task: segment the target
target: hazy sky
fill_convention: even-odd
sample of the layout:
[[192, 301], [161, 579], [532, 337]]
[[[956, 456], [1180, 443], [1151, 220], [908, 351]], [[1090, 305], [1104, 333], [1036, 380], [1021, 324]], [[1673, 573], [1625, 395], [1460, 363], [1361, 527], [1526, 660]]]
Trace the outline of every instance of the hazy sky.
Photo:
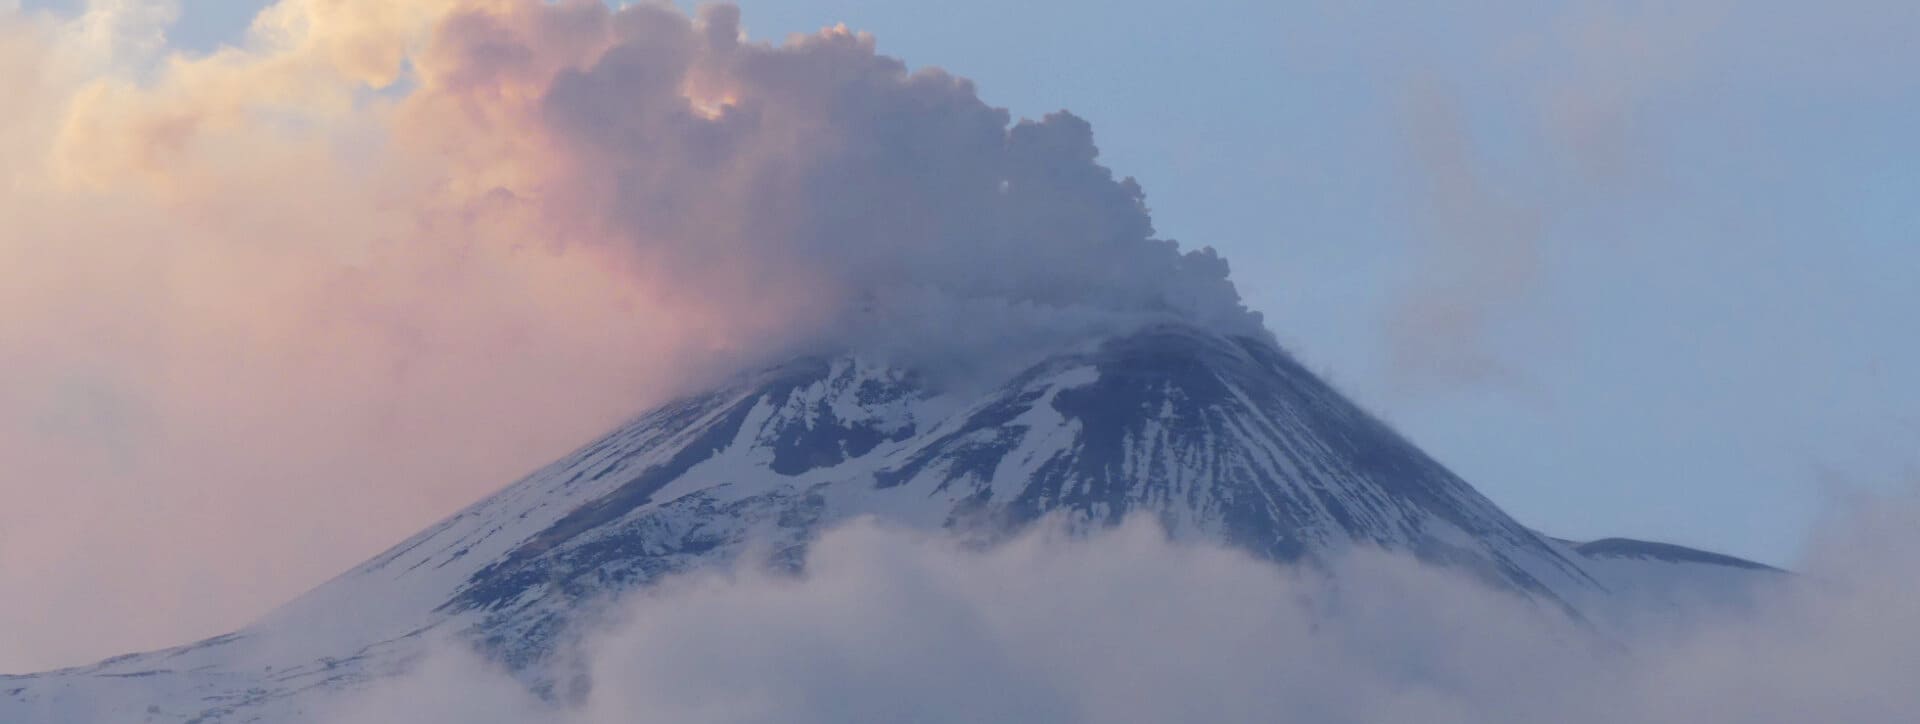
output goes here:
[[[1103, 164], [1142, 183], [1160, 235], [1221, 251], [1242, 293], [1286, 344], [1525, 522], [1562, 537], [1631, 536], [1680, 542], [1790, 564], [1831, 490], [1891, 486], [1920, 468], [1920, 342], [1909, 319], [1920, 303], [1920, 78], [1920, 10], [1906, 3], [1696, 3], [1677, 11], [1646, 3], [1486, 3], [1471, 9], [1350, 9], [1349, 4], [1223, 3], [1199, 11], [1167, 3], [742, 1], [745, 30], [760, 39], [841, 23], [876, 35], [880, 52], [975, 79], [984, 100], [1032, 119], [1064, 107], [1091, 121]], [[587, 314], [580, 330], [534, 329], [532, 341], [587, 350], [579, 359], [474, 358], [421, 386], [371, 353], [354, 370], [416, 396], [383, 411], [379, 429], [333, 430], [321, 419], [385, 388], [348, 376], [284, 413], [315, 415], [313, 437], [279, 451], [273, 437], [307, 423], [222, 417], [285, 379], [236, 379], [234, 400], [192, 401], [218, 425], [167, 451], [217, 450], [221, 439], [246, 440], [246, 458], [208, 471], [186, 452], [177, 469], [210, 476], [288, 477], [283, 496], [208, 500], [217, 487], [63, 489], [46, 510], [84, 510], [126, 536], [179, 535], [181, 558], [293, 527], [313, 540], [312, 561], [261, 561], [243, 574], [282, 598], [352, 561], [326, 542], [391, 540], [490, 486], [461, 481], [579, 438], [660, 386], [619, 368], [653, 347], [591, 335], [628, 293], [577, 278], [578, 257], [514, 277], [457, 278], [445, 300], [373, 299], [361, 316], [400, 306], [457, 327], [494, 312], [537, 320]], [[31, 418], [34, 434], [90, 438], [108, 468], [161, 465], [136, 453], [151, 438], [181, 437], [79, 368]], [[0, 541], [25, 563], [7, 573], [53, 579], [61, 557], [27, 551], [24, 540], [107, 561], [125, 547], [78, 520], [20, 520]], [[259, 2], [187, 2], [168, 38], [191, 50], [237, 41]], [[514, 399], [467, 400], [462, 382], [493, 379], [481, 361], [542, 381], [556, 365], [629, 385], [597, 390], [531, 387]], [[385, 228], [328, 214], [331, 206], [244, 206], [213, 194], [201, 209], [294, 214], [304, 236]], [[419, 487], [361, 501], [322, 485], [334, 473], [348, 478], [386, 457]], [[281, 261], [269, 276], [212, 261], [185, 278], [304, 283], [301, 265]], [[102, 596], [92, 578], [142, 573], [137, 555], [121, 571], [89, 567], [64, 584], [75, 602]], [[114, 318], [129, 329], [80, 330], [99, 339], [187, 345], [197, 338], [129, 332], [144, 320]], [[141, 278], [137, 253], [86, 273], [76, 286]], [[417, 460], [394, 448], [409, 440], [475, 452], [463, 461]], [[695, 348], [699, 320], [658, 319], [640, 326]], [[408, 326], [371, 342], [330, 327], [347, 341], [413, 349], [425, 332]], [[254, 600], [207, 612], [187, 629], [212, 627], [264, 605]], [[499, 290], [553, 296], [534, 312], [503, 302]], [[222, 318], [187, 331], [214, 335], [260, 321]], [[212, 610], [189, 590], [172, 592], [178, 611]], [[178, 372], [204, 384], [232, 371], [205, 365]], [[89, 221], [139, 229], [138, 210]], [[470, 330], [489, 352], [502, 349], [484, 324]], [[427, 351], [465, 360], [472, 350], [454, 343]], [[149, 642], [165, 626], [123, 624]], [[355, 200], [346, 182], [317, 196]], [[517, 336], [504, 349], [544, 349]], [[472, 311], [463, 295], [501, 306]], [[120, 640], [108, 620], [99, 646]]]

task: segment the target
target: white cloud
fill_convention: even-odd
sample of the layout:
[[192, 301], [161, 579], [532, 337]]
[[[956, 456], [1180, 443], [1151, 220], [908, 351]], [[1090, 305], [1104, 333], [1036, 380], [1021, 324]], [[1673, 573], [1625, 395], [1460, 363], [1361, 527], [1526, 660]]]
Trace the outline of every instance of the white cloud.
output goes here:
[[1046, 722], [1286, 721], [1291, 722], [1895, 722], [1920, 713], [1920, 693], [1905, 680], [1920, 667], [1920, 585], [1904, 574], [1920, 562], [1914, 533], [1920, 505], [1906, 501], [1838, 523], [1814, 569], [1769, 592], [1754, 609], [1678, 635], [1624, 642], [1605, 639], [1551, 610], [1398, 557], [1362, 552], [1336, 565], [1334, 577], [1280, 569], [1226, 550], [1168, 543], [1155, 527], [1139, 521], [1087, 540], [1037, 532], [983, 553], [864, 521], [830, 532], [814, 547], [805, 578], [793, 579], [747, 569], [675, 579], [632, 600], [583, 653], [589, 685], [575, 702], [557, 708], [529, 697], [493, 702], [514, 684], [462, 654], [444, 653], [418, 676], [389, 682], [335, 714], [338, 724], [381, 721], [729, 722], [951, 721]]

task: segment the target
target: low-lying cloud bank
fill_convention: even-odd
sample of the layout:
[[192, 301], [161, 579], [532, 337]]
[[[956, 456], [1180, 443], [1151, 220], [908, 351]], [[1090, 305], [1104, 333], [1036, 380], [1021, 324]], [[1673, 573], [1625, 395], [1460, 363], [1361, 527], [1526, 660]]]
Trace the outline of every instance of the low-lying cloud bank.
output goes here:
[[858, 344], [928, 362], [965, 359], [977, 349], [1032, 350], [1167, 316], [1247, 334], [1265, 334], [1233, 290], [1222, 258], [1155, 238], [1140, 187], [1100, 166], [1088, 123], [1064, 113], [1019, 123], [979, 99], [969, 81], [876, 54], [873, 38], [837, 27], [775, 45], [744, 38], [735, 8], [713, 5], [692, 18], [664, 3], [613, 9], [598, 0], [283, 0], [260, 13], [242, 46], [196, 55], [172, 51], [164, 36], [181, 5], [163, 0], [93, 0], [71, 18], [0, 2], [0, 230], [0, 522], [0, 672], [44, 668], [225, 631], [685, 386], [769, 356]]
[[825, 534], [799, 580], [744, 570], [680, 578], [635, 598], [584, 652], [590, 685], [582, 700], [557, 708], [526, 695], [517, 683], [468, 655], [452, 651], [430, 659], [414, 675], [380, 685], [332, 713], [330, 722], [809, 722], [882, 721], [951, 722], [1678, 722], [1896, 722], [1920, 713], [1920, 692], [1908, 681], [1920, 662], [1920, 583], [1907, 573], [1920, 566], [1920, 504], [1912, 499], [1863, 511], [1830, 525], [1808, 570], [1761, 594], [1754, 606], [1688, 630], [1640, 640], [1605, 640], [1553, 611], [1399, 557], [1361, 551], [1335, 566], [1333, 577], [1281, 569], [1223, 549], [1171, 543], [1143, 520], [1086, 540], [1036, 533], [984, 553], [865, 522]]

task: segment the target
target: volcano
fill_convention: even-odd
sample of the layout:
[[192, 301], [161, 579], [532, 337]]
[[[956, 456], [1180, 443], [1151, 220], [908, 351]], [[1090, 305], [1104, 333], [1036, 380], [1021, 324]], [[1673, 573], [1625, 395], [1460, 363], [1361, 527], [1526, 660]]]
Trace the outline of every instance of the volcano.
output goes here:
[[124, 656], [77, 669], [0, 678], [0, 721], [297, 721], [326, 696], [404, 671], [436, 640], [464, 640], [545, 696], [565, 699], [571, 685], [555, 677], [569, 644], [588, 634], [595, 610], [673, 574], [750, 560], [803, 573], [808, 544], [824, 529], [861, 516], [987, 545], [1047, 520], [1070, 531], [1093, 531], [1141, 515], [1158, 521], [1174, 540], [1225, 544], [1279, 565], [1317, 566], [1355, 547], [1380, 548], [1453, 570], [1603, 627], [1636, 612], [1670, 610], [1718, 599], [1777, 572], [1757, 564], [1676, 546], [1619, 539], [1580, 543], [1549, 538], [1515, 521], [1472, 487], [1266, 340], [1163, 324], [1046, 358], [993, 384], [945, 385], [861, 355], [806, 357], [758, 371], [653, 410], [306, 594], [244, 630], [179, 648]]

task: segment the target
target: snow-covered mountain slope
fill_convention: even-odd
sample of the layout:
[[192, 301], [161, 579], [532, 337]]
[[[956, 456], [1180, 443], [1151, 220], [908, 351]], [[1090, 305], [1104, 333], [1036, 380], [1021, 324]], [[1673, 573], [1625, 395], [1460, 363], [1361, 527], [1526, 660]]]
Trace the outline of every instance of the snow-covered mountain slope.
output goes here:
[[1670, 629], [1689, 625], [1704, 617], [1721, 615], [1751, 606], [1760, 587], [1787, 574], [1783, 570], [1735, 557], [1669, 544], [1621, 538], [1609, 538], [1583, 543], [1556, 540], [1578, 558], [1582, 567], [1604, 586], [1604, 593], [1578, 602], [1583, 612], [1600, 619], [1610, 630], [1645, 632], [1649, 629]]
[[435, 638], [467, 640], [550, 696], [567, 697], [569, 685], [549, 679], [556, 655], [597, 605], [669, 574], [751, 556], [792, 568], [821, 528], [862, 515], [989, 542], [1046, 516], [1078, 529], [1114, 524], [1131, 515], [1153, 515], [1177, 538], [1221, 542], [1274, 561], [1314, 564], [1358, 544], [1402, 552], [1576, 613], [1617, 589], [1641, 591], [1638, 570], [1659, 551], [1596, 544], [1569, 546], [1522, 527], [1461, 480], [1267, 342], [1166, 325], [1044, 361], [1000, 384], [972, 392], [937, 390], [913, 374], [856, 357], [799, 360], [657, 409], [342, 575], [240, 632], [178, 649], [127, 656], [84, 668], [0, 680], [0, 721], [272, 721], [295, 719], [330, 692], [401, 670]]

